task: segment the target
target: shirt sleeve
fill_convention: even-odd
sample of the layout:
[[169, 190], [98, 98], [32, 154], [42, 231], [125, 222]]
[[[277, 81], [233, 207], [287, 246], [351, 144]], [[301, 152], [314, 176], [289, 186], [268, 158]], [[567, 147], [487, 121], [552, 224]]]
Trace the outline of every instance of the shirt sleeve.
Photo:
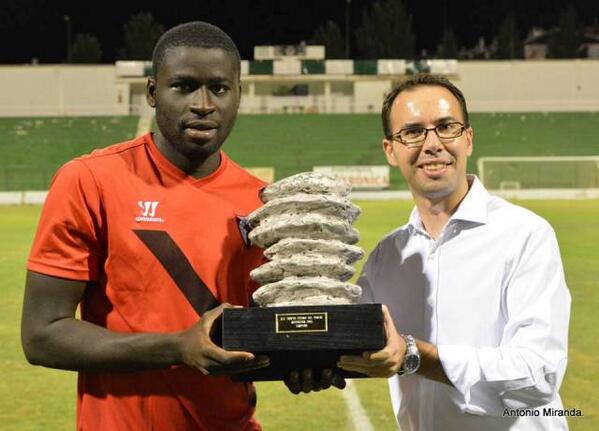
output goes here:
[[558, 245], [552, 228], [546, 223], [532, 232], [517, 256], [507, 277], [504, 295], [507, 323], [503, 329], [501, 344], [497, 347], [476, 347], [464, 345], [438, 345], [438, 351], [441, 362], [447, 376], [460, 393], [458, 405], [464, 413], [482, 415], [501, 415], [505, 408], [514, 409], [534, 408], [551, 402], [556, 395], [565, 374], [567, 358], [567, 344], [571, 297], [566, 285]]
[[53, 276], [82, 281], [97, 280], [99, 273], [99, 267], [103, 261], [104, 252], [102, 242], [103, 225], [100, 195], [97, 185], [88, 167], [82, 161], [74, 160], [66, 164], [58, 171], [53, 180], [44, 205], [31, 251], [27, 263], [27, 268], [32, 271]]
[[361, 296], [358, 303], [365, 304], [369, 304], [374, 303], [374, 294], [372, 288], [374, 284], [374, 277], [377, 257], [379, 252], [380, 244], [372, 251], [363, 267], [359, 277], [356, 283], [362, 288]]

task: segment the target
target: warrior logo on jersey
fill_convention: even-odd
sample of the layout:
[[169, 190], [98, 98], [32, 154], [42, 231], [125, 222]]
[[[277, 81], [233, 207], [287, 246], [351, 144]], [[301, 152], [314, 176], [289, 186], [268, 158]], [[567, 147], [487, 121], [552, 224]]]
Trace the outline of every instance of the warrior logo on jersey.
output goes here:
[[161, 223], [165, 221], [160, 217], [156, 217], [156, 214], [159, 203], [158, 201], [138, 201], [138, 206], [140, 210], [140, 215], [134, 219], [138, 222], [157, 222]]

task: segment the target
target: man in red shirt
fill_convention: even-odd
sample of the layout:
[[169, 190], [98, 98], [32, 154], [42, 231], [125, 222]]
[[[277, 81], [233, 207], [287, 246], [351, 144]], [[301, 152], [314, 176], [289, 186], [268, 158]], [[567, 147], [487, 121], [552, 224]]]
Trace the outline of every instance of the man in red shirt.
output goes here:
[[[246, 352], [226, 352], [209, 338], [215, 321], [229, 304], [247, 306], [254, 287], [247, 273], [262, 262], [262, 252], [245, 243], [236, 220], [261, 205], [257, 192], [264, 184], [231, 161], [220, 149], [233, 127], [240, 101], [240, 57], [234, 42], [216, 26], [196, 21], [168, 30], [157, 43], [153, 57], [153, 72], [147, 83], [147, 101], [156, 110], [157, 132], [102, 149], [64, 164], [53, 180], [29, 258], [22, 322], [22, 342], [27, 359], [33, 364], [78, 371], [77, 430], [260, 430], [253, 416], [256, 400], [253, 384], [232, 381], [227, 375], [267, 366], [269, 359]], [[74, 316], [81, 303], [81, 320]]]

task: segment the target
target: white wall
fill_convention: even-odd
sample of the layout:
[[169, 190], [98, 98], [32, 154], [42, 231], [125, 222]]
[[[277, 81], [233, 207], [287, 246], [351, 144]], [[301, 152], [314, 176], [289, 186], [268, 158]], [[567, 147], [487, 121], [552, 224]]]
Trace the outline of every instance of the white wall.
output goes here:
[[543, 61], [494, 61], [460, 62], [458, 76], [453, 82], [464, 92], [470, 110], [474, 112], [563, 111], [599, 111], [599, 60], [545, 60]]
[[[572, 111], [599, 111], [599, 60], [579, 60], [505, 61], [466, 61], [458, 63], [458, 74], [449, 78], [465, 93], [470, 112], [539, 112]], [[281, 104], [296, 108], [287, 112], [311, 112], [311, 106], [317, 107], [318, 112], [379, 112], [385, 92], [392, 88], [392, 82], [399, 82], [407, 77], [396, 77], [382, 76], [377, 80], [330, 76], [331, 88], [337, 83], [350, 84], [354, 90], [351, 96], [342, 95], [332, 91], [323, 97], [310, 91], [310, 96], [286, 99], [270, 96], [273, 81], [255, 81], [255, 94], [262, 96], [258, 99], [250, 96], [242, 98], [242, 112], [268, 113], [281, 112]], [[244, 81], [251, 84], [252, 76], [244, 76]], [[291, 81], [286, 81], [286, 85], [292, 85]]]
[[[599, 111], [599, 59], [577, 60], [507, 61], [466, 61], [458, 63], [458, 74], [451, 78], [464, 91], [471, 112], [566, 111]], [[119, 115], [129, 115], [131, 105], [140, 102], [134, 97], [137, 91], [143, 93], [144, 79], [117, 79], [114, 65], [27, 65], [23, 66], [0, 66], [0, 116]], [[260, 86], [271, 87], [271, 81], [261, 82], [266, 78], [244, 75], [244, 85], [255, 82], [254, 94], [243, 93], [241, 112], [373, 112], [379, 112], [384, 92], [391, 86], [391, 80], [396, 81], [406, 77], [381, 76], [379, 80], [365, 80], [348, 76], [330, 76], [330, 86], [321, 95], [319, 90], [307, 96], [284, 98], [261, 94]], [[353, 89], [353, 95], [337, 93], [335, 85], [341, 83]], [[296, 82], [317, 85], [301, 75]], [[296, 81], [289, 76], [284, 84], [291, 85]], [[317, 77], [320, 86], [327, 80]]]
[[0, 116], [48, 116], [77, 115], [126, 115], [129, 111], [129, 96], [125, 88], [118, 86], [115, 77], [115, 67], [111, 65], [50, 65], [24, 66], [16, 65], [14, 66], [0, 66]]
[[354, 85], [354, 104], [356, 112], [366, 112], [379, 113], [380, 111], [385, 94], [390, 91], [392, 87], [391, 82], [387, 79], [386, 81], [383, 76], [381, 81], [357, 81]]

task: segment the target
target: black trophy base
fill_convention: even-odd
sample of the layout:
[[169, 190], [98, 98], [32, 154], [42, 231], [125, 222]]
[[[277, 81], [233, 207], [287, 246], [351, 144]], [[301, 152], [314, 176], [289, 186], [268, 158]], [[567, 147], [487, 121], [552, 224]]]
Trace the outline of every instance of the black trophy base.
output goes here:
[[340, 356], [346, 354], [360, 355], [363, 351], [378, 351], [385, 346], [385, 336], [381, 304], [361, 304], [353, 305], [300, 306], [257, 308], [233, 308], [225, 309], [223, 315], [221, 341], [223, 348], [227, 350], [238, 350], [267, 355], [270, 359], [270, 365], [265, 368], [236, 375], [235, 379], [242, 381], [285, 380], [291, 371], [299, 371], [311, 368], [316, 375], [323, 369], [331, 369], [339, 375], [350, 378], [365, 377], [364, 375], [339, 369], [336, 364]]

